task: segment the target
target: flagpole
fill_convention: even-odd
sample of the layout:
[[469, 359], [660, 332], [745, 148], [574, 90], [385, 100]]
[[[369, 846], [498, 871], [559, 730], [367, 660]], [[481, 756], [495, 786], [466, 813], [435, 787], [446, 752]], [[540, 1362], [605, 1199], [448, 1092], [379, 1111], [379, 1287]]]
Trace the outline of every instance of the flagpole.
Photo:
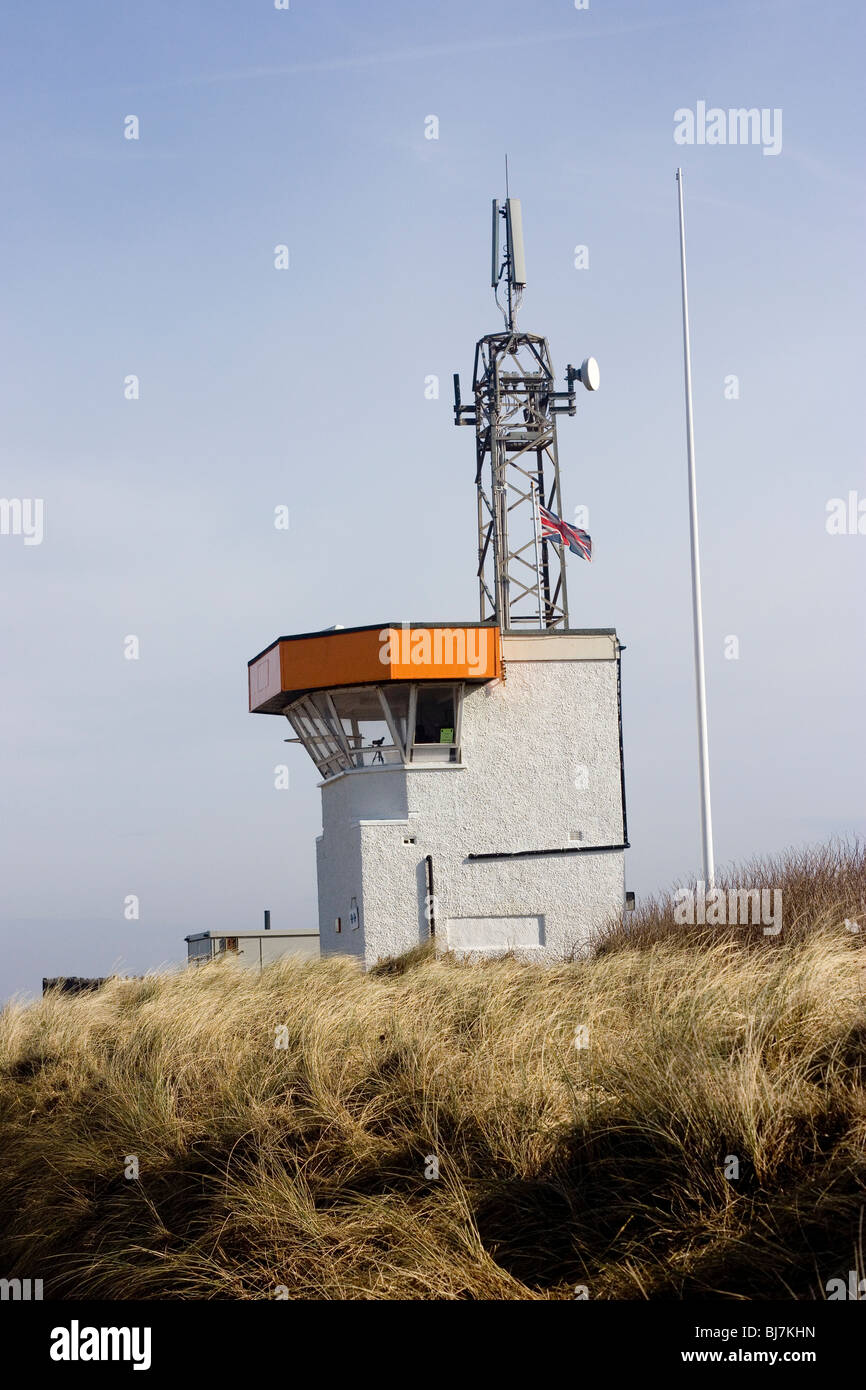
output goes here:
[[691, 365], [686, 260], [682, 170], [677, 168], [682, 296], [685, 398], [688, 463], [694, 652], [698, 726], [703, 869], [706, 888], [714, 888], [714, 865], [708, 742], [699, 544], [692, 397]]
[[544, 608], [542, 582], [542, 574], [540, 552], [540, 515], [537, 488], [534, 480], [530, 480], [533, 509], [535, 561], [537, 578], [537, 588], [539, 611], [539, 628], [544, 630]]

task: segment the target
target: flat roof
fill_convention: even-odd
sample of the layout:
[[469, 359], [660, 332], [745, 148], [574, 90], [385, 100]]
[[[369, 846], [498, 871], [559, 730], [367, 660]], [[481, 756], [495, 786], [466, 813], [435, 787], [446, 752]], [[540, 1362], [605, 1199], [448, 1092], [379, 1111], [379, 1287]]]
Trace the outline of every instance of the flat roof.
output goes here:
[[184, 938], [185, 942], [190, 942], [208, 939], [216, 939], [230, 936], [240, 938], [269, 937], [290, 938], [288, 939], [318, 937], [319, 931], [279, 931], [259, 929], [253, 930], [233, 929], [229, 928], [224, 930], [206, 931], [189, 935]]

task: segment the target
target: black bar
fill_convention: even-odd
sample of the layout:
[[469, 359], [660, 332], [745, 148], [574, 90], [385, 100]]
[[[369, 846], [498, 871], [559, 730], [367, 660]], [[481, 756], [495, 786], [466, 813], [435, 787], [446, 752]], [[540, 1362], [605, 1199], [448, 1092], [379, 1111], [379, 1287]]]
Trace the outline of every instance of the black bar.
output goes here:
[[625, 842], [620, 844], [597, 846], [573, 846], [561, 848], [496, 852], [472, 853], [467, 855], [465, 859], [474, 861], [487, 860], [499, 860], [549, 856], [557, 856], [586, 853], [601, 853], [622, 851], [631, 847]]
[[621, 682], [621, 654], [624, 647], [617, 641], [617, 685], [618, 719], [620, 769], [622, 816], [622, 838], [624, 842], [628, 842], [625, 781], [624, 762], [622, 709]]
[[430, 934], [431, 938], [435, 937], [435, 916], [434, 905], [433, 864], [432, 855], [427, 854], [425, 860], [427, 879], [428, 913], [429, 914]]

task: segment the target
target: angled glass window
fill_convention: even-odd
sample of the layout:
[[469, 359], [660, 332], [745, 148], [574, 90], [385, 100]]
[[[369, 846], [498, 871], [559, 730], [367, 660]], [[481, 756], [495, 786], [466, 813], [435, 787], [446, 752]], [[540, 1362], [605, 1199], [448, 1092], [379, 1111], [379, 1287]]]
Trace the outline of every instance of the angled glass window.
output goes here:
[[313, 692], [297, 699], [284, 711], [297, 739], [309, 754], [324, 779], [347, 772], [420, 762], [459, 762], [459, 725], [462, 687], [443, 683], [419, 686], [408, 682]]

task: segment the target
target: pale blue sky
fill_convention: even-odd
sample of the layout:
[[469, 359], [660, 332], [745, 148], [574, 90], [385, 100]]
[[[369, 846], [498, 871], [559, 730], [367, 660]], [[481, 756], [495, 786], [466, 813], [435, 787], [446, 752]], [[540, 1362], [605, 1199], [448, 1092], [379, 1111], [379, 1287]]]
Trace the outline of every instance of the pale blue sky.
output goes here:
[[[315, 924], [316, 774], [276, 720], [246, 714], [246, 661], [279, 634], [395, 618], [476, 618], [473, 440], [451, 425], [450, 373], [469, 378], [475, 339], [500, 326], [488, 284], [489, 198], [503, 193], [503, 151], [509, 151], [512, 193], [523, 199], [529, 282], [521, 325], [547, 334], [557, 369], [595, 353], [603, 385], [559, 431], [566, 508], [588, 505], [596, 560], [569, 566], [573, 625], [615, 626], [627, 647], [623, 667], [630, 885], [640, 896], [696, 869], [699, 859], [675, 177], [685, 168], [716, 852], [719, 863], [863, 829], [863, 588], [866, 536], [826, 534], [827, 500], [866, 489], [863, 462], [863, 8], [856, 3], [665, 3], [490, 0], [367, 4], [207, 0], [121, 6], [82, 2], [21, 7], [0, 22], [3, 181], [2, 496], [44, 498], [44, 543], [2, 535], [2, 995], [38, 989], [42, 975], [145, 969], [183, 957], [186, 931], [258, 925], [267, 905], [275, 928]], [[782, 109], [784, 148], [675, 146], [673, 112], [697, 104]], [[291, 790], [274, 790], [273, 767], [289, 761]], [[291, 270], [273, 269], [275, 244], [290, 246]], [[122, 659], [126, 634], [141, 638], [140, 661]], [[289, 533], [273, 529], [273, 508], [291, 507]], [[128, 893], [141, 898], [140, 921], [123, 920]], [[123, 399], [127, 374], [141, 377], [140, 400]], [[574, 245], [590, 247], [590, 269], [574, 270]], [[436, 373], [442, 398], [424, 400], [424, 377]], [[139, 116], [140, 140], [123, 139], [126, 115]], [[740, 377], [740, 400], [723, 398], [729, 373]], [[723, 657], [728, 634], [740, 638], [740, 660]], [[439, 140], [423, 138], [427, 115], [439, 117]]]

